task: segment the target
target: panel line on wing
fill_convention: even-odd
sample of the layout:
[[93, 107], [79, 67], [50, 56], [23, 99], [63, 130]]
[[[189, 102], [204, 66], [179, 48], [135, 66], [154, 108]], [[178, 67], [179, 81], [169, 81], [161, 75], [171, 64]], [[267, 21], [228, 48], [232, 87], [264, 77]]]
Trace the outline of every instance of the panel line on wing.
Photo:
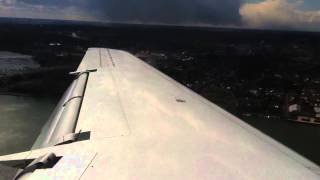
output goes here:
[[[128, 118], [124, 108], [125, 108], [124, 100], [120, 95], [119, 89], [121, 88], [117, 82], [118, 79], [115, 74], [120, 70], [112, 66], [112, 62], [109, 54], [107, 49], [101, 48], [102, 49], [97, 49], [95, 55], [100, 56], [101, 54], [101, 60], [102, 68], [98, 68], [98, 72], [89, 77], [86, 91], [86, 95], [84, 97], [83, 108], [82, 106], [79, 118], [79, 122], [77, 125], [77, 131], [82, 130], [91, 132], [91, 136], [90, 139], [97, 139], [115, 137], [124, 136], [128, 136], [131, 132], [128, 121]], [[95, 52], [90, 52], [93, 54]], [[99, 63], [96, 64], [99, 66]]]
[[[119, 101], [119, 104], [121, 108], [121, 110], [123, 113], [125, 121], [126, 121], [129, 133], [127, 134], [131, 134], [131, 129], [130, 124], [128, 120], [128, 117], [125, 111], [121, 96], [120, 95], [119, 91], [119, 87], [116, 79], [114, 75], [114, 69], [113, 69], [111, 70], [110, 71], [111, 77], [117, 90], [117, 97]], [[109, 49], [105, 49], [107, 50], [110, 57], [111, 62], [114, 64], [113, 58], [111, 53]], [[119, 70], [118, 71], [120, 74]], [[122, 77], [124, 77], [123, 75]]]
[[101, 68], [102, 66], [101, 53], [101, 49], [99, 49], [99, 64]]
[[113, 66], [114, 67], [115, 67], [115, 63], [111, 54], [110, 50], [108, 49], [105, 50], [107, 51], [111, 62]]
[[95, 153], [95, 154], [88, 164], [85, 169], [81, 174], [79, 178], [80, 180], [81, 178], [86, 171], [92, 163], [96, 157], [98, 153]]

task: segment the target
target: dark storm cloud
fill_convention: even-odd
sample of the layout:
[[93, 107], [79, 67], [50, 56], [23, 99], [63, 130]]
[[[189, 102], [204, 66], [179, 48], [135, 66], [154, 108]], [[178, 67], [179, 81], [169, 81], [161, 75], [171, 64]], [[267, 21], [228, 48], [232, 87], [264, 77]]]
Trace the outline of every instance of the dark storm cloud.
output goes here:
[[185, 24], [202, 24], [200, 23], [209, 24], [239, 24], [241, 20], [239, 12], [240, 4], [241, 6], [240, 0], [170, 0], [153, 1], [147, 0], [127, 0], [125, 1], [113, 0], [104, 1], [99, 4], [106, 18], [108, 18], [112, 21], [136, 21], [144, 23], [156, 23]]
[[62, 7], [71, 6], [83, 6], [83, 7], [90, 3], [90, 0], [19, 0], [17, 1], [23, 2], [27, 4], [39, 5], [52, 6], [58, 6]]
[[213, 24], [222, 25], [226, 24], [231, 25], [235, 25], [240, 24], [241, 20], [239, 9], [241, 5], [240, 0], [158, 0], [154, 1], [150, 0], [79, 0], [76, 1], [72, 0], [67, 0], [63, 1], [59, 0], [18, 0], [27, 4], [62, 7], [66, 7], [70, 6], [85, 9], [88, 13], [93, 15], [98, 20], [116, 22], [130, 22], [151, 23], [174, 24]]

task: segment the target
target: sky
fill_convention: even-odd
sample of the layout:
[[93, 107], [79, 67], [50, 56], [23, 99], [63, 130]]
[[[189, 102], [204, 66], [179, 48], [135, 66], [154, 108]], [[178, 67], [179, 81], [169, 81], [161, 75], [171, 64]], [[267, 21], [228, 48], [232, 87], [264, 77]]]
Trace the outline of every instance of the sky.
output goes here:
[[25, 17], [30, 18], [53, 19], [112, 22], [129, 23], [141, 23], [186, 25], [205, 26], [239, 27], [248, 28], [271, 29], [282, 29], [303, 30], [320, 31], [320, 0], [0, 0], [0, 17]]

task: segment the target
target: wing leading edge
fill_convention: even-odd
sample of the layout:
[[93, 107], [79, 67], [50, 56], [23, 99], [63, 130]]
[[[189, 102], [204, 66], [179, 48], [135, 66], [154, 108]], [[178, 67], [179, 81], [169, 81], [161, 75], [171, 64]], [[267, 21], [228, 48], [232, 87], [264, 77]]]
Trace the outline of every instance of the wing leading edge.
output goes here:
[[[100, 48], [89, 48], [77, 71], [79, 73], [95, 69], [86, 75], [85, 87], [80, 95], [82, 98], [75, 121], [66, 118], [58, 119], [64, 128], [71, 121], [74, 126], [67, 131], [59, 131], [59, 138], [71, 133], [75, 136], [65, 143], [55, 143], [60, 141], [50, 141], [29, 151], [0, 157], [0, 161], [5, 164], [18, 167], [31, 172], [26, 173], [30, 179], [36, 179], [40, 177], [67, 179], [177, 179], [319, 179], [319, 167], [313, 163], [253, 128], [237, 118], [128, 53], [123, 51]], [[55, 123], [48, 123], [42, 132], [46, 138], [49, 130]], [[64, 102], [73, 97], [73, 91], [68, 90], [72, 96], [64, 96]], [[83, 134], [87, 134], [86, 138], [79, 138]], [[48, 162], [55, 162], [49, 167]], [[40, 165], [35, 169], [34, 164]]]

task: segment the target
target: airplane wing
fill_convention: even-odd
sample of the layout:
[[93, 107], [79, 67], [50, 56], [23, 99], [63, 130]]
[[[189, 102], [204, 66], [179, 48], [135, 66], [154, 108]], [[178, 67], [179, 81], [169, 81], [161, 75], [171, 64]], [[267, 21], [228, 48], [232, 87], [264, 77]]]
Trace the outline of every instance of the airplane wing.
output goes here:
[[72, 73], [76, 78], [64, 95], [30, 151], [7, 155], [0, 157], [0, 163], [11, 166], [21, 168], [14, 179], [144, 179], [313, 179], [320, 179], [320, 170], [318, 166], [289, 149], [187, 88], [125, 51], [100, 48], [89, 48], [77, 71]]

